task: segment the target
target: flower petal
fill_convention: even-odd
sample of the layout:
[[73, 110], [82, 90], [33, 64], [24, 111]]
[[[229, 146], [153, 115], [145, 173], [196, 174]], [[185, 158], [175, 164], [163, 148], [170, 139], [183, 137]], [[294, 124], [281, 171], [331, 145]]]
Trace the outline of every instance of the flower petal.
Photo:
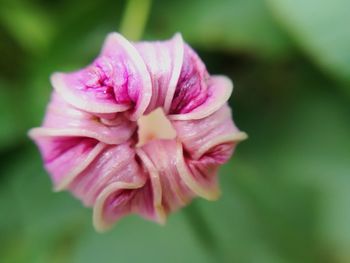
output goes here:
[[107, 95], [103, 92], [98, 93], [93, 89], [87, 88], [84, 82], [83, 78], [85, 71], [85, 69], [71, 73], [54, 73], [51, 77], [51, 81], [52, 85], [56, 91], [58, 93], [69, 103], [82, 110], [94, 113], [105, 113], [122, 112], [127, 110], [132, 106], [129, 104], [117, 104], [113, 96]]
[[42, 127], [33, 129], [29, 133], [39, 136], [39, 135], [62, 136], [87, 137], [96, 139], [107, 144], [117, 144], [127, 142], [136, 130], [136, 123], [130, 121], [121, 113], [99, 114], [93, 114], [80, 110], [65, 102], [59, 94], [53, 93]]
[[[71, 184], [73, 192], [81, 198], [82, 196], [86, 204], [94, 203], [94, 213], [93, 218], [95, 228], [99, 231], [103, 231], [108, 229], [122, 217], [129, 214], [136, 213], [148, 219], [157, 220], [158, 216], [165, 216], [158, 214], [159, 210], [154, 210], [154, 198], [149, 179], [145, 172], [140, 168], [133, 149], [124, 146], [112, 147], [107, 151], [93, 164], [82, 174], [76, 178], [76, 183]], [[97, 197], [95, 193], [99, 193]]]
[[209, 74], [206, 69], [205, 65], [195, 52], [188, 45], [184, 45], [183, 62], [181, 68], [180, 76], [179, 76], [169, 110], [169, 114], [175, 115], [176, 114], [182, 114], [190, 112], [197, 107], [203, 103], [204, 103], [208, 96], [208, 85], [207, 81], [209, 78]]
[[31, 131], [30, 136], [35, 141], [39, 148], [43, 157], [45, 167], [51, 176], [56, 191], [65, 189], [73, 179], [87, 167], [106, 146], [105, 144], [91, 138], [81, 137], [77, 137], [57, 136], [53, 134], [41, 134], [39, 129]]
[[[96, 230], [102, 232], [108, 230], [114, 224], [122, 217], [132, 212], [132, 199], [137, 192], [138, 188], [142, 187], [142, 184], [139, 185], [134, 183], [114, 182], [106, 187], [101, 193], [98, 197], [94, 206], [93, 211], [93, 223]], [[146, 199], [140, 200], [144, 203]]]
[[133, 120], [137, 120], [141, 116], [142, 116], [149, 104], [152, 96], [152, 84], [151, 80], [150, 75], [144, 62], [142, 58], [136, 48], [127, 40], [121, 35], [117, 33], [110, 33], [107, 38], [102, 49], [101, 55], [109, 57], [114, 61], [118, 61], [122, 60], [124, 64], [128, 70], [128, 95], [131, 99], [134, 105], [133, 111], [130, 117]]
[[[199, 196], [208, 200], [215, 200], [219, 197], [220, 193], [217, 181], [216, 172], [217, 169], [213, 169], [210, 171], [199, 169], [202, 167], [197, 167], [196, 164], [191, 162], [191, 158], [189, 163], [188, 160], [185, 160], [183, 149], [178, 142], [177, 153], [176, 152], [177, 159], [176, 166], [181, 178], [183, 182], [194, 194]], [[210, 173], [210, 176], [209, 176], [205, 173]]]
[[203, 118], [208, 116], [216, 111], [222, 107], [227, 101], [231, 95], [233, 89], [233, 85], [230, 79], [224, 76], [211, 76], [208, 82], [208, 87], [207, 96], [204, 102], [190, 111], [185, 113], [174, 114], [168, 115], [169, 119], [174, 120], [195, 120]]
[[169, 110], [180, 74], [183, 61], [184, 51], [184, 45], [183, 40], [180, 34], [176, 34], [172, 39], [167, 41], [147, 42], [140, 42], [135, 44], [135, 46], [141, 55], [146, 64], [152, 80], [152, 89], [153, 89], [151, 101], [145, 113], [146, 114], [152, 111], [158, 107], [162, 107], [166, 114]]
[[179, 151], [178, 158], [184, 158], [184, 162], [178, 162], [181, 171], [182, 178], [193, 192], [202, 197], [211, 200], [218, 198], [219, 192], [216, 179], [219, 166], [227, 161], [232, 154], [237, 142], [246, 138], [246, 134], [239, 131], [234, 125], [232, 121], [230, 109], [226, 103], [216, 112], [202, 119], [182, 121], [183, 120], [172, 121], [173, 127], [177, 130], [178, 139], [182, 142], [186, 155]]
[[[174, 211], [190, 202], [193, 197], [193, 194], [189, 188], [182, 181], [176, 164], [180, 161], [177, 157], [178, 148], [182, 146], [174, 140], [154, 140], [146, 144], [137, 151], [146, 168], [149, 172], [154, 192], [154, 196], [159, 197], [157, 199], [161, 200], [161, 203], [156, 203], [155, 206], [162, 206], [166, 214], [172, 211]], [[144, 158], [146, 154], [147, 158]]]
[[129, 143], [124, 143], [124, 144], [109, 146], [105, 147], [88, 167], [77, 176], [73, 180], [69, 187], [75, 196], [82, 200], [85, 205], [92, 206], [103, 190], [110, 185], [116, 183], [121, 183], [136, 186], [140, 186], [144, 185], [146, 181], [146, 177], [142, 172], [135, 158], [135, 153], [133, 149], [133, 145]]
[[235, 143], [245, 139], [248, 136], [244, 133], [239, 131], [232, 121], [231, 111], [227, 104], [224, 104], [220, 109], [205, 118], [196, 120], [173, 120], [172, 124], [176, 131], [179, 139], [183, 144], [186, 151], [190, 154], [191, 158], [197, 160], [213, 147], [225, 143]]
[[52, 75], [51, 80], [53, 86], [58, 93], [62, 96], [64, 100], [76, 107], [83, 110], [94, 113], [112, 113], [125, 111], [132, 108], [131, 119], [136, 120], [146, 110], [152, 95], [152, 86], [150, 77], [145, 64], [136, 49], [132, 44], [119, 34], [115, 33], [111, 33], [107, 38], [104, 44], [100, 57], [95, 60], [92, 65], [82, 70], [71, 73], [56, 73]]

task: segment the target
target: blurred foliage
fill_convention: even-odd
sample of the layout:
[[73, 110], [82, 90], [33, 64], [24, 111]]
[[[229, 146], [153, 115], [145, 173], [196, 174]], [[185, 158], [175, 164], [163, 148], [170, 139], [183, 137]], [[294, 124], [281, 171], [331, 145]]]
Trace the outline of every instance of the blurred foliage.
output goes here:
[[348, 11], [350, 8], [350, 2], [346, 0], [323, 1], [313, 0], [307, 2], [300, 0], [288, 0], [284, 1], [274, 0], [268, 0], [271, 9], [280, 23], [290, 34], [302, 50], [308, 54], [313, 61], [323, 67], [325, 72], [329, 72], [330, 76], [338, 77], [350, 84], [350, 54], [349, 50], [350, 42], [350, 31], [346, 25], [349, 23]]
[[234, 157], [221, 171], [222, 198], [216, 202], [197, 200], [187, 208], [171, 216], [166, 226], [162, 227], [133, 216], [124, 219], [108, 234], [96, 234], [91, 225], [91, 211], [85, 208], [67, 193], [54, 193], [35, 146], [28, 139], [25, 132], [31, 127], [39, 125], [50, 93], [49, 75], [56, 70], [71, 70], [84, 66], [95, 57], [106, 34], [119, 29], [126, 5], [125, 1], [102, 0], [98, 1], [50, 1], [0, 0], [0, 163], [0, 262], [8, 263], [49, 262], [211, 262], [268, 263], [350, 263], [350, 142], [349, 101], [350, 65], [349, 2], [345, 0], [326, 1], [229, 0], [153, 1], [145, 34], [146, 39], [166, 39], [178, 30], [199, 53], [211, 72], [229, 75], [235, 81], [235, 91], [230, 101], [237, 125], [251, 137], [239, 146]]

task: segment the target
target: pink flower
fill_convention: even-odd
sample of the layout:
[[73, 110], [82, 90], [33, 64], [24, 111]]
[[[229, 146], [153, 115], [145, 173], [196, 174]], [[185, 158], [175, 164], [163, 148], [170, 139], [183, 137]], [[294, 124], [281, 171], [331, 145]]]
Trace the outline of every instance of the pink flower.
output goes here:
[[143, 217], [160, 223], [164, 223], [168, 214], [188, 204], [194, 197], [198, 196], [211, 200], [218, 198], [219, 192], [217, 181], [218, 168], [230, 158], [237, 143], [246, 138], [246, 134], [239, 131], [232, 121], [230, 108], [226, 105], [233, 88], [230, 80], [223, 76], [210, 76], [203, 63], [194, 51], [184, 43], [180, 34], [167, 41], [131, 43], [117, 33], [111, 33], [106, 39], [100, 55], [92, 64], [81, 70], [70, 73], [54, 73], [51, 79], [54, 89], [42, 127], [32, 129], [29, 134], [39, 147], [47, 170], [51, 176], [56, 190], [68, 189], [87, 206], [93, 206], [93, 222], [97, 230], [107, 229], [120, 218], [131, 213], [137, 213]]

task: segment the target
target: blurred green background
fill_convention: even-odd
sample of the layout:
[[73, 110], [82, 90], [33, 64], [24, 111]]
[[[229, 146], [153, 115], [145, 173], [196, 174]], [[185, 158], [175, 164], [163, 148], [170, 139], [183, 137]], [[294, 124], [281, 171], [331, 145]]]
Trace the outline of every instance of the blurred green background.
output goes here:
[[[130, 2], [106, 0], [92, 1], [0, 0], [0, 253], [0, 263], [129, 262], [168, 262], [306, 263], [350, 263], [350, 14], [350, 1], [346, 0], [205, 0], [149, 1], [135, 0]], [[234, 157], [221, 171], [220, 178], [223, 194], [218, 202], [196, 200], [188, 207], [171, 216], [166, 226], [162, 227], [134, 216], [126, 217], [110, 232], [100, 235], [93, 230], [91, 222], [91, 210], [84, 207], [67, 193], [53, 193], [51, 183], [36, 148], [25, 134], [29, 128], [40, 124], [51, 91], [49, 76], [52, 72], [77, 69], [91, 62], [98, 53], [104, 38], [108, 32], [121, 30], [129, 38], [167, 39], [177, 32], [182, 32], [185, 40], [197, 50], [212, 74], [227, 74], [235, 82], [235, 90], [230, 102], [237, 125], [251, 137], [239, 146]]]

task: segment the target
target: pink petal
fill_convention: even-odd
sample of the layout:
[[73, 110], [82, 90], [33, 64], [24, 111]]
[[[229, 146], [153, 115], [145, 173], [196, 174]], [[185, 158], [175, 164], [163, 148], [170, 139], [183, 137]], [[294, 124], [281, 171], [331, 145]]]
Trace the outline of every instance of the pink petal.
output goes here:
[[106, 92], [102, 91], [98, 93], [93, 89], [87, 88], [83, 80], [84, 73], [85, 69], [72, 73], [54, 73], [51, 77], [51, 82], [57, 93], [61, 95], [67, 102], [82, 110], [94, 113], [109, 113], [126, 111], [131, 107], [131, 103], [124, 104], [120, 104], [116, 103], [114, 96]]
[[179, 139], [183, 144], [186, 150], [194, 160], [199, 160], [207, 151], [216, 146], [225, 143], [236, 143], [246, 138], [246, 134], [239, 131], [232, 121], [231, 111], [227, 104], [224, 104], [221, 108], [212, 114], [202, 119], [194, 120], [173, 120], [172, 124], [176, 131]]
[[98, 197], [94, 206], [93, 215], [93, 221], [95, 229], [102, 232], [107, 230], [122, 217], [131, 213], [135, 211], [134, 206], [135, 206], [132, 201], [133, 199], [138, 200], [143, 203], [147, 202], [147, 198], [151, 198], [148, 195], [144, 198], [135, 199], [135, 195], [143, 192], [136, 190], [142, 186], [142, 184], [139, 185], [134, 183], [114, 182], [106, 187], [101, 193]]
[[217, 111], [211, 115], [199, 120], [175, 121], [171, 121], [177, 132], [178, 138], [182, 143], [186, 154], [179, 153], [179, 156], [187, 156], [184, 162], [179, 162], [179, 168], [181, 171], [182, 178], [193, 192], [202, 197], [211, 200], [218, 198], [219, 194], [216, 177], [219, 166], [227, 161], [232, 154], [237, 142], [246, 138], [246, 134], [239, 131], [233, 124], [229, 107], [226, 104]]
[[121, 35], [117, 33], [110, 33], [107, 38], [102, 49], [101, 55], [109, 57], [114, 61], [122, 61], [128, 70], [128, 95], [131, 99], [134, 105], [134, 109], [130, 117], [133, 120], [137, 120], [144, 113], [150, 102], [152, 95], [152, 84], [150, 76], [144, 61], [141, 57], [139, 53], [133, 45]]
[[197, 107], [203, 103], [204, 103], [208, 96], [208, 86], [207, 80], [209, 79], [209, 75], [204, 64], [195, 52], [187, 45], [185, 45], [183, 63], [182, 63], [180, 75], [178, 79], [177, 84], [171, 103], [169, 113], [172, 114], [181, 114], [190, 112]]
[[32, 139], [36, 142], [40, 150], [44, 160], [44, 164], [46, 169], [50, 174], [56, 190], [61, 190], [67, 187], [72, 180], [87, 167], [106, 146], [104, 143], [100, 143], [94, 139], [82, 137], [68, 137], [44, 134], [40, 134], [33, 131], [31, 134]]
[[127, 143], [118, 145], [108, 146], [96, 156], [95, 160], [89, 164], [89, 166], [77, 176], [74, 179], [68, 188], [74, 193], [74, 195], [83, 201], [85, 205], [92, 206], [105, 188], [114, 183], [121, 183], [140, 187], [146, 183], [146, 177], [142, 172], [135, 158], [135, 152], [133, 148], [133, 144]]
[[152, 80], [152, 96], [151, 101], [145, 113], [146, 114], [152, 111], [158, 107], [162, 107], [166, 114], [169, 110], [180, 74], [183, 61], [184, 51], [184, 44], [180, 34], [176, 34], [171, 40], [154, 42], [140, 42], [135, 44], [135, 46], [141, 55], [146, 64]]
[[43, 136], [47, 135], [54, 136], [73, 136], [94, 138], [95, 139], [108, 144], [117, 144], [125, 142], [130, 139], [136, 129], [136, 123], [129, 121], [123, 113], [95, 114], [89, 113], [78, 109], [65, 102], [60, 95], [54, 92], [51, 99], [42, 127], [30, 130], [30, 134], [36, 136]]
[[181, 161], [177, 157], [178, 146], [181, 148], [181, 144], [177, 144], [176, 140], [154, 140], [141, 147], [137, 152], [149, 173], [153, 191], [154, 202], [154, 206], [167, 214], [172, 211], [174, 211], [188, 203], [192, 199], [193, 194], [187, 186], [182, 181], [176, 164]]
[[145, 64], [137, 51], [133, 45], [119, 34], [113, 33], [106, 38], [100, 57], [95, 60], [92, 65], [82, 70], [71, 73], [54, 73], [51, 78], [52, 84], [55, 89], [63, 98], [67, 102], [80, 109], [93, 113], [114, 113], [129, 110], [134, 104], [134, 108], [131, 114], [131, 119], [136, 120], [146, 110], [152, 95], [152, 89], [150, 77]]
[[197, 166], [198, 163], [194, 162], [190, 159], [186, 160], [184, 156], [183, 148], [178, 145], [177, 150], [177, 159], [176, 166], [179, 174], [183, 182], [195, 195], [199, 196], [208, 200], [216, 200], [219, 196], [220, 192], [217, 181], [216, 175], [217, 167], [211, 167], [210, 166], [211, 170], [203, 170], [201, 166]]
[[216, 111], [224, 105], [231, 95], [233, 87], [231, 80], [224, 76], [213, 76], [209, 78], [208, 85], [207, 96], [204, 102], [191, 110], [191, 111], [183, 113], [175, 113], [167, 117], [172, 120], [194, 120], [203, 118], [208, 116]]
[[94, 203], [94, 225], [97, 230], [102, 231], [106, 230], [124, 216], [129, 214], [136, 213], [141, 215], [146, 218], [156, 220], [158, 216], [164, 217], [158, 214], [159, 210], [155, 210], [154, 203], [154, 198], [149, 179], [145, 172], [141, 170], [136, 159], [134, 150], [125, 146], [112, 147], [98, 158], [86, 171], [76, 178], [76, 182], [72, 184], [72, 189], [75, 194], [84, 200], [86, 204], [90, 204]]

